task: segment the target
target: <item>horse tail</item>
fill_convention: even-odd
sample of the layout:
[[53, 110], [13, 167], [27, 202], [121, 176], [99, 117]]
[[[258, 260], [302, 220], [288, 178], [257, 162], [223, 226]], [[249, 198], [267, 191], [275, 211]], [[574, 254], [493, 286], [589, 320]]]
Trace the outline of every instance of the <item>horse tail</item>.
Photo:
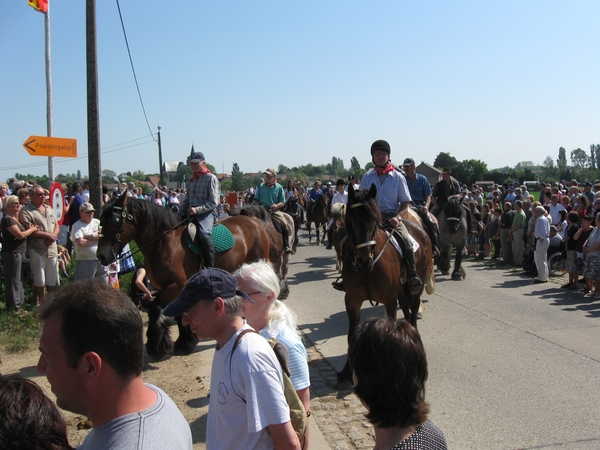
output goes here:
[[434, 292], [435, 294], [436, 286], [434, 274], [434, 267], [433, 260], [431, 260], [428, 264], [426, 279], [425, 290], [428, 295], [432, 295]]

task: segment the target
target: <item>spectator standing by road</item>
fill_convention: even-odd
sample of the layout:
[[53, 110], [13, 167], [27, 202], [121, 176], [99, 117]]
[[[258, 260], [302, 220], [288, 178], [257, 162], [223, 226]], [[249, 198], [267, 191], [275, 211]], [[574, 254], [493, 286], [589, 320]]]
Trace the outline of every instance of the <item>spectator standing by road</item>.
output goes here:
[[23, 224], [19, 223], [18, 216], [21, 206], [16, 195], [11, 195], [6, 198], [4, 208], [4, 214], [1, 220], [2, 244], [1, 257], [4, 275], [4, 280], [6, 288], [6, 305], [7, 309], [12, 309], [19, 314], [24, 303], [24, 293], [22, 281], [22, 263], [26, 246], [26, 238], [38, 230], [38, 225], [32, 224], [27, 230]]
[[92, 278], [100, 278], [108, 283], [108, 274], [107, 267], [102, 265], [96, 257], [100, 231], [100, 221], [94, 218], [94, 210], [93, 204], [85, 202], [80, 207], [80, 212], [81, 218], [73, 225], [72, 232], [72, 236], [75, 246], [75, 257], [76, 261], [75, 265], [74, 280], [79, 281]]
[[[254, 302], [243, 301], [242, 306], [243, 315], [249, 325], [258, 331], [260, 335], [267, 339], [275, 338], [287, 348], [289, 355], [289, 363], [290, 377], [293, 385], [307, 412], [307, 417], [310, 417], [310, 383], [309, 370], [307, 362], [307, 353], [296, 325], [297, 321], [296, 314], [277, 298], [280, 292], [280, 283], [277, 275], [270, 264], [264, 261], [260, 261], [255, 263], [242, 265], [234, 275], [240, 290], [248, 294]], [[306, 433], [301, 443], [304, 450], [308, 448], [309, 438], [308, 423]]]
[[500, 224], [500, 241], [502, 256], [503, 261], [507, 264], [511, 265], [514, 263], [512, 249], [512, 239], [510, 235], [510, 231], [512, 226], [512, 222], [514, 215], [511, 203], [508, 201], [504, 203], [504, 212], [501, 217]]
[[512, 246], [513, 262], [515, 266], [522, 266], [523, 262], [524, 248], [524, 241], [523, 237], [526, 218], [525, 214], [522, 209], [522, 200], [515, 200], [514, 207], [514, 213], [509, 234], [512, 238]]
[[59, 233], [59, 225], [52, 208], [44, 204], [46, 195], [42, 186], [36, 185], [30, 188], [30, 203], [20, 209], [19, 220], [27, 229], [36, 224], [37, 230], [28, 237], [27, 252], [34, 277], [33, 286], [34, 305], [37, 306], [45, 300], [46, 292], [50, 292], [55, 289], [58, 283], [58, 263], [57, 259], [58, 253], [56, 241]]
[[546, 216], [546, 209], [542, 206], [537, 206], [534, 210], [534, 215], [536, 219], [534, 231], [535, 245], [535, 250], [534, 257], [538, 275], [533, 281], [535, 283], [544, 283], [548, 282], [548, 275], [547, 252], [549, 246], [550, 224]]
[[419, 333], [407, 321], [388, 318], [382, 319], [369, 319], [358, 325], [349, 345], [348, 360], [353, 371], [354, 391], [368, 411], [366, 417], [374, 427], [375, 437], [375, 449], [411, 450], [409, 449], [446, 450], [447, 446], [444, 435], [432, 422], [427, 419], [430, 409], [425, 399], [425, 385], [428, 375], [426, 355]]
[[251, 332], [238, 339], [241, 333], [252, 328], [242, 320], [242, 301], [255, 302], [250, 297], [238, 290], [235, 278], [226, 271], [216, 268], [209, 268], [200, 271], [191, 277], [178, 297], [162, 311], [167, 316], [182, 316], [182, 324], [190, 326], [192, 332], [200, 339], [213, 338], [217, 343], [213, 358], [210, 386], [211, 392], [207, 424], [206, 445], [207, 450], [224, 450], [244, 448], [255, 449], [268, 449], [279, 448], [300, 449], [300, 444], [290, 421], [289, 407], [284, 397], [282, 372], [271, 346], [263, 337]]
[[585, 295], [588, 297], [600, 298], [600, 212], [596, 216], [596, 224], [597, 224], [591, 232], [583, 247], [583, 252], [585, 256], [585, 263], [584, 274], [586, 281], [589, 280], [593, 281], [593, 290]]
[[143, 323], [137, 308], [125, 294], [100, 280], [95, 279], [64, 286], [42, 309], [40, 316], [44, 323], [39, 346], [41, 354], [37, 367], [37, 372], [46, 376], [61, 408], [87, 416], [94, 426], [79, 450], [107, 449], [192, 450], [192, 439], [189, 426], [173, 401], [157, 387], [144, 383], [141, 375], [143, 366]]
[[566, 230], [563, 240], [566, 244], [567, 258], [567, 263], [566, 263], [568, 275], [568, 282], [560, 287], [575, 290], [578, 288], [578, 273], [575, 268], [575, 265], [577, 257], [577, 253], [576, 249], [577, 245], [577, 241], [575, 237], [580, 228], [578, 223], [579, 218], [576, 212], [570, 212], [567, 217], [568, 224]]

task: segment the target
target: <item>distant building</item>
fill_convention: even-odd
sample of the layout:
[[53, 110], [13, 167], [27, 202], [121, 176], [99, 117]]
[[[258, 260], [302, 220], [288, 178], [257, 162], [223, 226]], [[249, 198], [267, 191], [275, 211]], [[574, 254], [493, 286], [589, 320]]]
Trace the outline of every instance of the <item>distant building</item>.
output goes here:
[[431, 186], [434, 186], [441, 178], [442, 171], [429, 164], [425, 162], [421, 162], [416, 168], [416, 172], [420, 174], [425, 176], [428, 180]]

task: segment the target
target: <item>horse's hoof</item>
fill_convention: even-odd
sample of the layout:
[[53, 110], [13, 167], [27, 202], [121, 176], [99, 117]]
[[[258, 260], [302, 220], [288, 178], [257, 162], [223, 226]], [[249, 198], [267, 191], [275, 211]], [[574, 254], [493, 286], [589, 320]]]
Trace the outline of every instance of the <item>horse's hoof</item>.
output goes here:
[[337, 379], [339, 380], [334, 384], [334, 388], [338, 390], [339, 391], [350, 391], [353, 389], [353, 385], [351, 381], [347, 380], [341, 380]]
[[160, 350], [154, 350], [147, 347], [146, 348], [147, 352], [149, 356], [152, 361], [157, 362], [161, 360], [170, 353], [168, 351]]
[[173, 350], [172, 354], [178, 356], [183, 356], [190, 355], [193, 351], [196, 346], [197, 342], [190, 341], [186, 342], [184, 342], [176, 341]]

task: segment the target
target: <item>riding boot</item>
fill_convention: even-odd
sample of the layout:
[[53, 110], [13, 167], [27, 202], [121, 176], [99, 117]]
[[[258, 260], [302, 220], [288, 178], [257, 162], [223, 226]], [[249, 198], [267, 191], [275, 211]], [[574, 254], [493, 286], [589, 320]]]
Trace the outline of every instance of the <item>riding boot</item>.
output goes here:
[[427, 213], [423, 218], [423, 222], [430, 238], [432, 243], [432, 255], [435, 260], [440, 254], [439, 243], [438, 236], [439, 238], [439, 230], [437, 224], [430, 218]]
[[290, 234], [288, 228], [284, 225], [282, 228], [282, 235], [284, 247], [284, 250], [286, 254], [291, 254], [293, 250], [292, 251], [292, 247], [289, 244], [289, 236]]
[[331, 250], [332, 248], [332, 242], [333, 224], [327, 231], [328, 244], [326, 248], [326, 249]]
[[399, 233], [394, 233], [396, 237], [400, 236], [399, 241], [402, 247], [405, 264], [410, 291], [412, 295], [418, 295], [423, 283], [420, 277], [417, 272], [416, 267], [415, 255], [413, 250], [408, 248], [408, 245]]
[[201, 235], [199, 238], [199, 242], [204, 262], [204, 268], [214, 267], [215, 252], [213, 243], [211, 237], [206, 235]]
[[471, 213], [470, 209], [465, 205], [463, 203], [463, 207], [465, 210], [465, 215], [467, 226], [468, 234], [471, 230], [471, 224], [472, 220]]

